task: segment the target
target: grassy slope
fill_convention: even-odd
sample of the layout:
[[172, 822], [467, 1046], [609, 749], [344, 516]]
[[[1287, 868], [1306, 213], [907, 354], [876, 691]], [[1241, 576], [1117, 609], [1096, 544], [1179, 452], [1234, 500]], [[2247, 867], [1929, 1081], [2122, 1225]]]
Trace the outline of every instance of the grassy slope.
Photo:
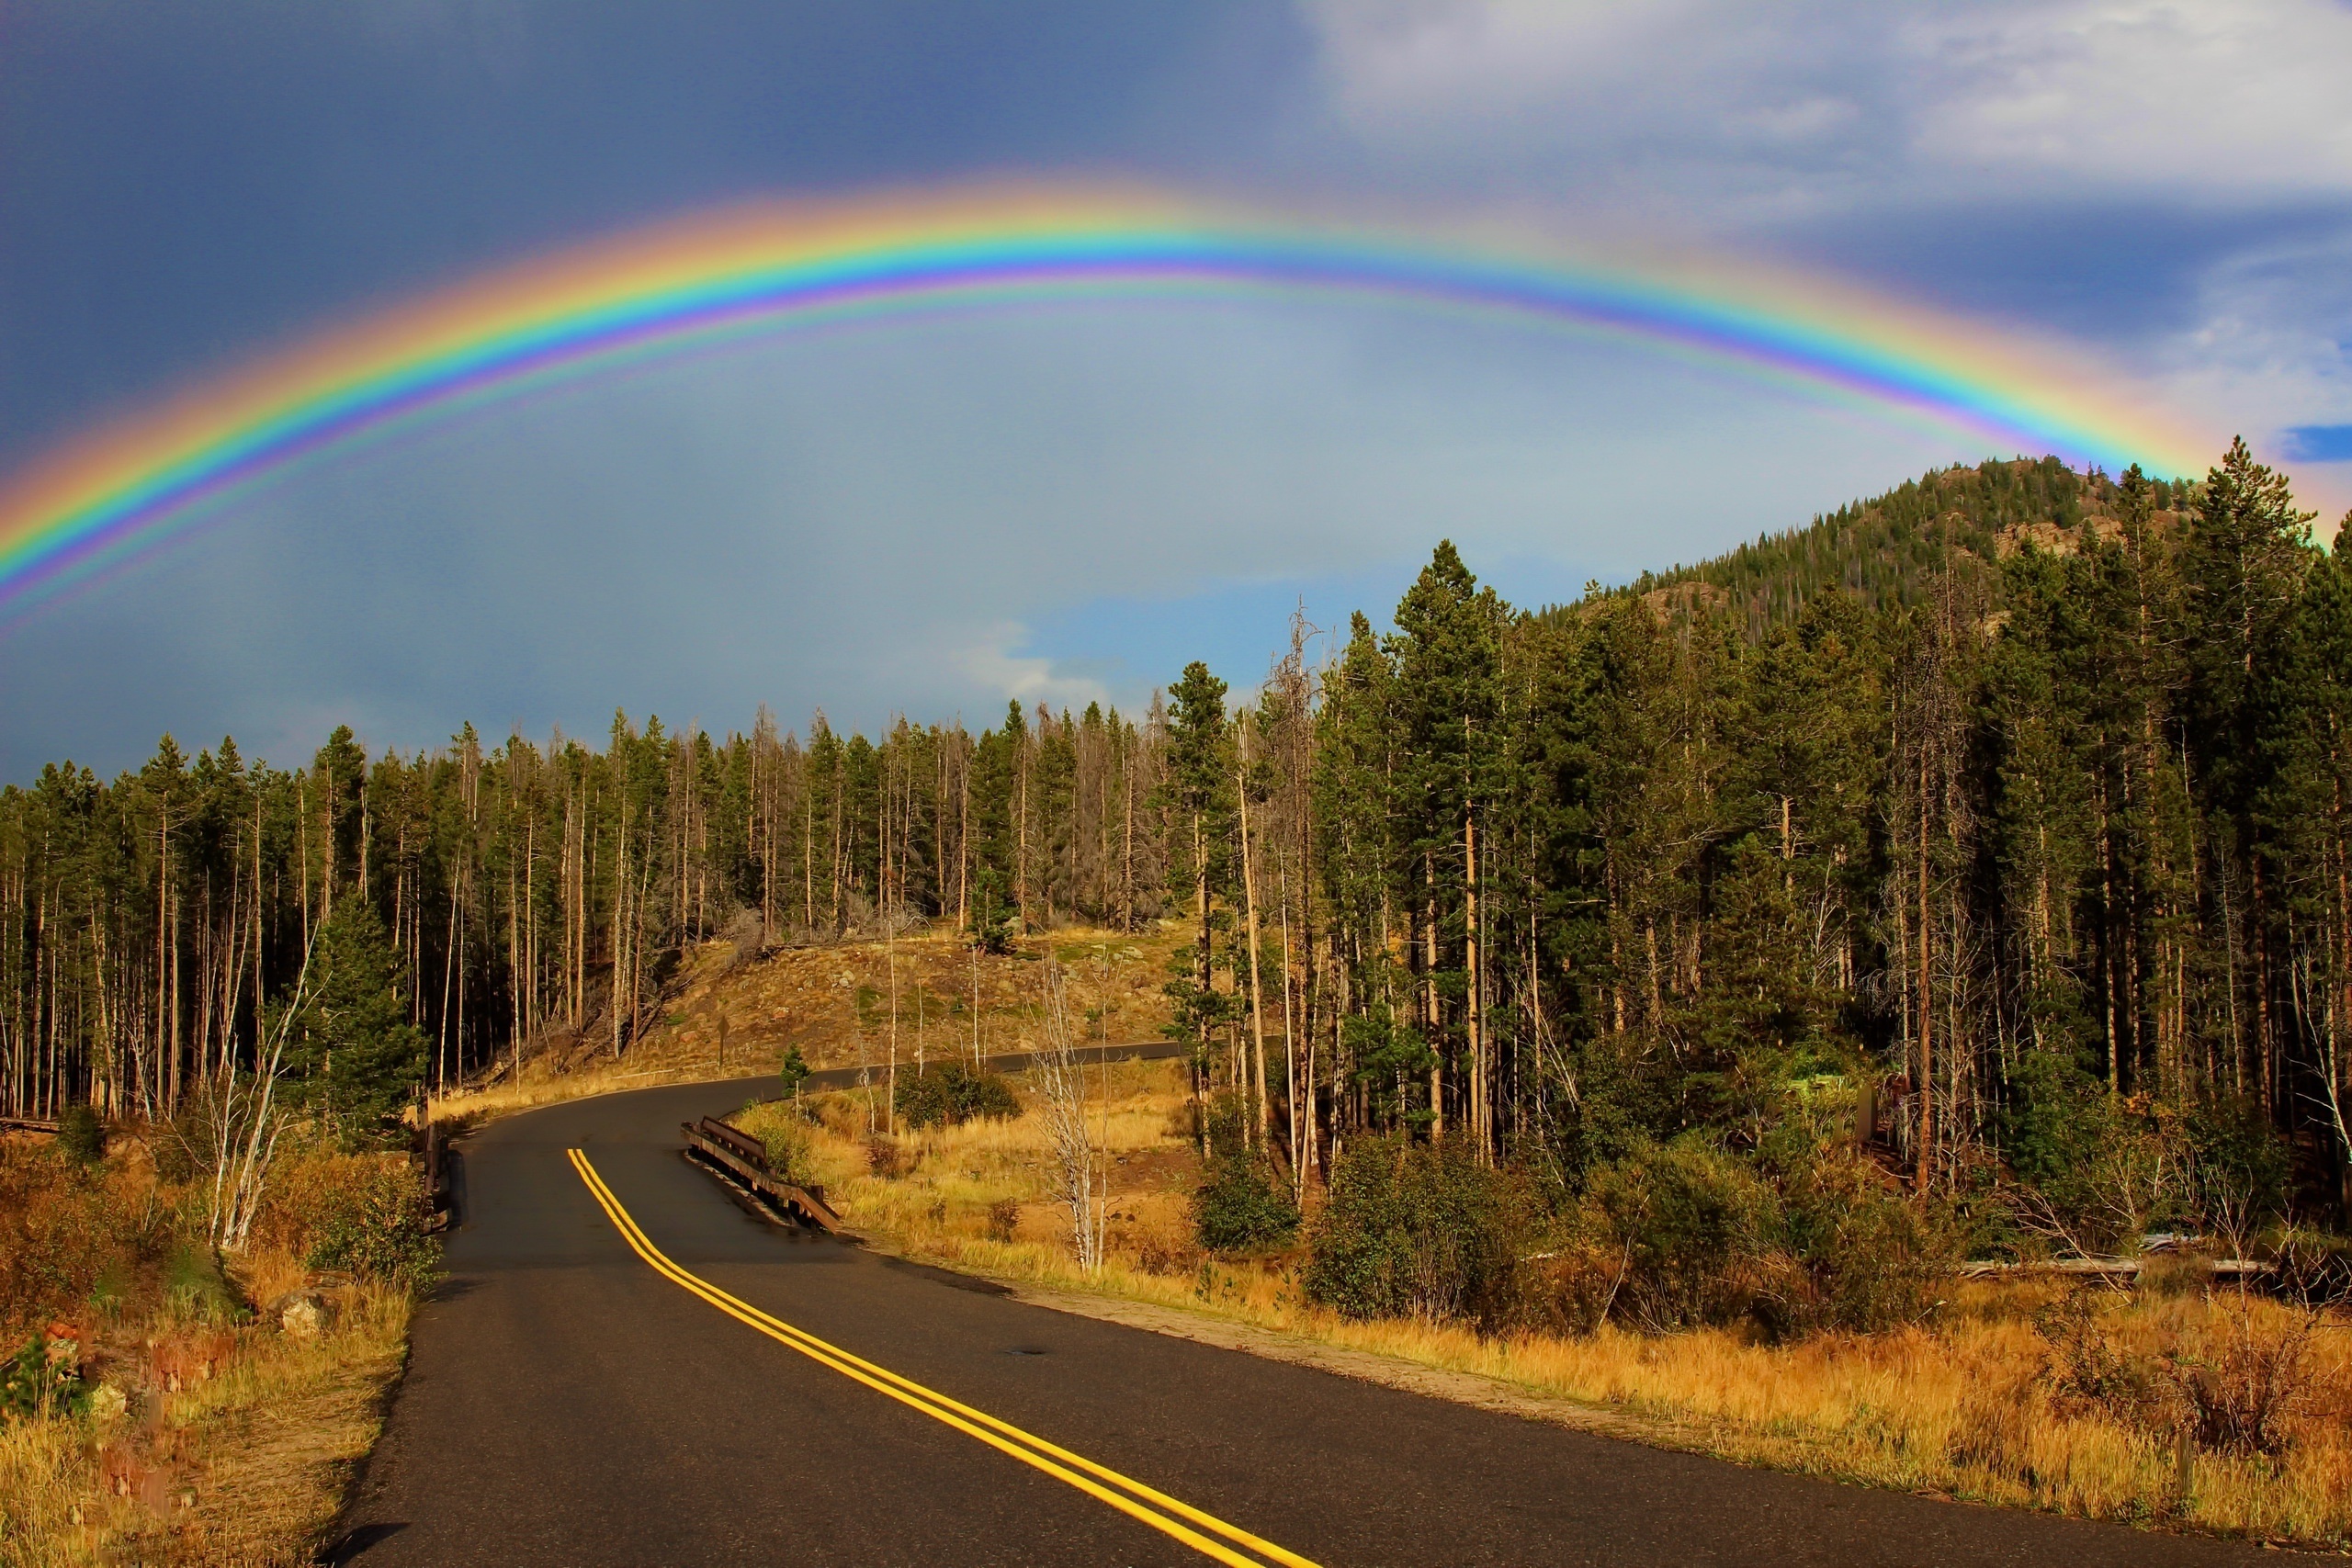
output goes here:
[[[976, 955], [951, 932], [908, 935], [893, 942], [862, 942], [742, 954], [730, 942], [710, 942], [688, 954], [670, 989], [660, 1021], [617, 1055], [602, 1043], [569, 1055], [545, 1051], [528, 1061], [518, 1078], [503, 1074], [485, 1086], [435, 1098], [435, 1117], [477, 1117], [576, 1097], [674, 1081], [773, 1073], [783, 1052], [796, 1045], [814, 1069], [867, 1065], [886, 1070], [894, 1049], [900, 1065], [948, 1053], [993, 1055], [1034, 1049], [1040, 1043], [1038, 977], [1046, 944], [1033, 942], [1011, 955]], [[1126, 935], [1074, 929], [1055, 932], [1050, 945], [1065, 970], [1074, 1005], [1088, 1010], [1090, 1037], [1104, 1029], [1114, 1041], [1157, 1040], [1169, 1014], [1161, 990], [1169, 957], [1182, 940], [1172, 929]]]

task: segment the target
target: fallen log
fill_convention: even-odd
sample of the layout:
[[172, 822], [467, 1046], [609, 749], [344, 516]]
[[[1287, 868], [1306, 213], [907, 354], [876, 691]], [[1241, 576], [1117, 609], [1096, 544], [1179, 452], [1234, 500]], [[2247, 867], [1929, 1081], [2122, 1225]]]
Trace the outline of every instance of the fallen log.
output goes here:
[[[2152, 1260], [2148, 1258], [2072, 1258], [2011, 1262], [1982, 1261], [1962, 1264], [1955, 1271], [1962, 1278], [1976, 1278], [2036, 1274], [2095, 1278], [2136, 1276]], [[2252, 1258], [2212, 1259], [2208, 1266], [2213, 1275], [2236, 1277], [2269, 1272], [2275, 1265]]]

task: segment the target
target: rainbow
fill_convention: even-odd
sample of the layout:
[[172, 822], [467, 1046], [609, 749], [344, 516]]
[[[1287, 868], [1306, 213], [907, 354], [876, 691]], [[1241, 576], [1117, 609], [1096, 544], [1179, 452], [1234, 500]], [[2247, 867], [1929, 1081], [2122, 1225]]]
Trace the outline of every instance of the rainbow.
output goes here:
[[1626, 340], [1981, 441], [1993, 451], [2055, 453], [2074, 463], [2188, 472], [2190, 443], [2089, 373], [2044, 359], [1995, 332], [1816, 279], [1668, 261], [1594, 263], [1505, 239], [1465, 242], [1218, 209], [1151, 196], [1029, 189], [950, 192], [825, 206], [772, 204], [736, 209], [542, 258], [326, 334], [60, 450], [0, 485], [0, 623], [95, 572], [130, 561], [273, 477], [407, 428], [628, 364], [797, 327], [975, 309], [1052, 308], [1091, 299], [1286, 296], [1366, 299]]

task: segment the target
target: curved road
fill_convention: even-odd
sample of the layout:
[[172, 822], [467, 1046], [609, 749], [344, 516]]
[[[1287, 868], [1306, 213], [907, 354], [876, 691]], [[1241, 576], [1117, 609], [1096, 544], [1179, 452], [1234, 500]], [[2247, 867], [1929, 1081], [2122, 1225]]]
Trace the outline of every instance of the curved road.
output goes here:
[[[495, 1122], [461, 1144], [460, 1222], [447, 1250], [447, 1282], [416, 1319], [412, 1361], [333, 1560], [373, 1568], [612, 1564], [1203, 1564], [1212, 1559], [1031, 1462], [805, 1354], [748, 1320], [762, 1313], [1318, 1564], [2050, 1564], [2090, 1568], [2277, 1561], [2248, 1546], [1984, 1509], [1757, 1471], [1629, 1444], [1021, 1303], [981, 1283], [778, 1229], [681, 1156], [679, 1122], [736, 1110], [775, 1080], [744, 1079], [635, 1091], [555, 1106]], [[567, 1156], [578, 1148], [646, 1243], [710, 1293], [683, 1288], [636, 1251]]]

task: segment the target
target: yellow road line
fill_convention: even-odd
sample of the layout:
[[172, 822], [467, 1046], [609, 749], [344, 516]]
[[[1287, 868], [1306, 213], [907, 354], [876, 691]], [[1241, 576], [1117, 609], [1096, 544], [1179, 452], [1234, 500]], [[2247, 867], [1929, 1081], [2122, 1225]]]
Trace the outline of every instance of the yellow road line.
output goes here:
[[[629, 1247], [659, 1273], [723, 1312], [817, 1361], [1075, 1487], [1231, 1568], [1262, 1568], [1266, 1560], [1293, 1568], [1317, 1568], [1310, 1561], [1110, 1469], [858, 1357], [767, 1314], [676, 1265], [652, 1243], [579, 1148], [567, 1151], [577, 1172]], [[1253, 1559], [1232, 1550], [1227, 1541], [1261, 1555]], [[1225, 1538], [1214, 1540], [1182, 1520]]]

